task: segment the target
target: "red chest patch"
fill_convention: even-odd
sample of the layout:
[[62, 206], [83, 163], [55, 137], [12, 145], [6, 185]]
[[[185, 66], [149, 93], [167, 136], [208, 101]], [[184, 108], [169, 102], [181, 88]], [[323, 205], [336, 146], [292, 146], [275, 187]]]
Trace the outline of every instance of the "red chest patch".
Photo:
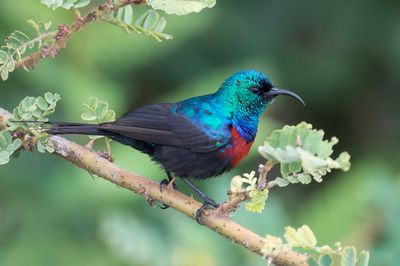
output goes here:
[[239, 163], [248, 153], [254, 141], [248, 142], [247, 143], [245, 139], [241, 137], [239, 133], [235, 127], [232, 127], [231, 132], [232, 140], [231, 147], [227, 148], [226, 147], [223, 153], [222, 152], [222, 157], [230, 160], [231, 161], [231, 165], [232, 167], [236, 167]]

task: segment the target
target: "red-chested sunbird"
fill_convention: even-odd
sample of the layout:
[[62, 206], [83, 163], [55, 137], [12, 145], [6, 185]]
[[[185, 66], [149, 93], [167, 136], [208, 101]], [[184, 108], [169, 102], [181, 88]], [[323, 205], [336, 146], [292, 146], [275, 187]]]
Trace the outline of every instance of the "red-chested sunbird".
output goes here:
[[260, 116], [268, 105], [279, 95], [288, 95], [304, 103], [300, 96], [290, 91], [276, 88], [268, 77], [259, 71], [251, 70], [244, 70], [236, 73], [224, 81], [220, 87], [215, 93], [191, 98], [174, 103], [161, 103], [142, 106], [126, 113], [114, 122], [103, 123], [95, 125], [91, 124], [69, 123], [53, 123], [47, 132], [51, 134], [71, 134], [102, 135], [147, 154], [165, 169], [169, 180], [163, 180], [161, 184], [168, 184], [175, 176], [180, 178], [202, 198], [204, 204], [196, 213], [195, 217], [198, 222], [202, 211], [206, 208], [215, 208], [219, 205], [195, 186], [190, 179], [205, 179], [219, 175], [236, 167], [239, 163], [248, 153], [256, 136]]

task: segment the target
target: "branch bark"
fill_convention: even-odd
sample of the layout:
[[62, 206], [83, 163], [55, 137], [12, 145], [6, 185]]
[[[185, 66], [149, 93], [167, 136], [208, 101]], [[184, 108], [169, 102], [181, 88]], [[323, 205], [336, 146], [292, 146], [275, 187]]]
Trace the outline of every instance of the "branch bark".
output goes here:
[[81, 30], [91, 22], [99, 19], [103, 16], [110, 12], [115, 11], [127, 5], [133, 4], [138, 5], [146, 2], [143, 0], [120, 0], [119, 2], [113, 3], [109, 1], [96, 7], [90, 12], [86, 15], [82, 17], [79, 12], [75, 12], [75, 22], [71, 25], [62, 25], [64, 24], [58, 26], [58, 31], [52, 32], [55, 36], [54, 41], [50, 47], [44, 47], [37, 51], [23, 58], [16, 63], [16, 68], [22, 68], [26, 70], [29, 70], [34, 68], [40, 60], [49, 57], [55, 57], [59, 53], [61, 49], [65, 48], [66, 44], [71, 37], [74, 33]]
[[[140, 176], [123, 169], [103, 158], [97, 154], [77, 144], [59, 136], [52, 136], [51, 139], [56, 149], [54, 154], [94, 174], [120, 186], [138, 194], [148, 201], [158, 201], [167, 205], [175, 209], [193, 219], [196, 211], [200, 208], [201, 203], [188, 196], [170, 188], [166, 188], [160, 193], [159, 184], [153, 181]], [[263, 257], [262, 249], [266, 242], [265, 238], [238, 224], [225, 215], [221, 215], [220, 210], [207, 210], [202, 217], [205, 226], [228, 239]], [[290, 266], [307, 266], [307, 256], [290, 250], [279, 253], [274, 259], [275, 265]], [[13, 115], [0, 107], [0, 130], [6, 129], [7, 120]]]

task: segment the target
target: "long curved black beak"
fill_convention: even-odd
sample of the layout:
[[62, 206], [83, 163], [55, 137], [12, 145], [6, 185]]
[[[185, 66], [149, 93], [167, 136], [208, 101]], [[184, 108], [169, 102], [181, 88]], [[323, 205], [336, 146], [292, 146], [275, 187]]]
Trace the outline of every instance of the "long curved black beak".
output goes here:
[[285, 95], [290, 96], [296, 99], [302, 103], [305, 107], [305, 103], [301, 97], [295, 93], [288, 90], [276, 88], [274, 86], [268, 93], [269, 96], [275, 97], [279, 95]]

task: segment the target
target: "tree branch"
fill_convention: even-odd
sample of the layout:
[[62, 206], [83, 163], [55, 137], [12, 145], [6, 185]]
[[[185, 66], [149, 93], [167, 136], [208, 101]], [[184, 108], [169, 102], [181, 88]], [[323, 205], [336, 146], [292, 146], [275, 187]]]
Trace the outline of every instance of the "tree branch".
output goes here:
[[[151, 202], [158, 201], [167, 205], [175, 209], [193, 219], [196, 211], [200, 208], [201, 203], [188, 196], [170, 188], [166, 188], [160, 193], [159, 184], [153, 181], [129, 172], [108, 161], [97, 154], [77, 144], [59, 136], [52, 136], [51, 139], [56, 149], [54, 154], [94, 174], [120, 186], [136, 193]], [[259, 255], [264, 256], [262, 250], [266, 242], [265, 238], [238, 224], [225, 215], [221, 215], [220, 210], [208, 210], [203, 214], [202, 219], [204, 225], [217, 233]], [[275, 265], [306, 266], [307, 256], [290, 250], [279, 253], [274, 259]], [[13, 115], [0, 107], [0, 130], [5, 129], [7, 124], [7, 120]]]
[[96, 20], [100, 20], [102, 16], [104, 16], [113, 11], [116, 11], [124, 6], [133, 4], [138, 5], [146, 2], [143, 0], [120, 0], [119, 2], [113, 3], [109, 1], [96, 7], [85, 16], [81, 16], [77, 10], [75, 13], [75, 20], [74, 24], [70, 25], [58, 25], [58, 31], [50, 33], [55, 35], [54, 41], [50, 47], [44, 47], [37, 51], [23, 58], [16, 63], [15, 68], [22, 68], [26, 70], [29, 70], [34, 68], [40, 60], [49, 57], [54, 57], [59, 53], [61, 49], [65, 48], [66, 44], [71, 37], [74, 33], [81, 30], [91, 22]]

